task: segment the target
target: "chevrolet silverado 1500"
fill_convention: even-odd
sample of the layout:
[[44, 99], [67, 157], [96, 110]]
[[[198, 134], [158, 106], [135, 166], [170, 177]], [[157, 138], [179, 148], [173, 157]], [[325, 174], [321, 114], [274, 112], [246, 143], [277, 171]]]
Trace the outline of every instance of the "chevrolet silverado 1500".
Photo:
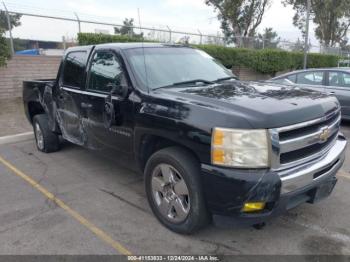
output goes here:
[[48, 153], [59, 150], [61, 138], [82, 146], [109, 153], [112, 158], [127, 156], [132, 158], [144, 175], [145, 189], [150, 206], [154, 214], [161, 223], [173, 231], [181, 233], [192, 233], [211, 221], [229, 220], [253, 224], [261, 223], [274, 216], [305, 202], [314, 203], [330, 194], [337, 180], [335, 175], [343, 163], [346, 138], [339, 132], [341, 116], [339, 103], [335, 97], [315, 91], [296, 87], [292, 88], [276, 83], [240, 82], [230, 71], [204, 52], [193, 48], [175, 45], [140, 43], [118, 43], [69, 48], [64, 55], [56, 80], [24, 81], [23, 96], [26, 115], [33, 126], [38, 150]]

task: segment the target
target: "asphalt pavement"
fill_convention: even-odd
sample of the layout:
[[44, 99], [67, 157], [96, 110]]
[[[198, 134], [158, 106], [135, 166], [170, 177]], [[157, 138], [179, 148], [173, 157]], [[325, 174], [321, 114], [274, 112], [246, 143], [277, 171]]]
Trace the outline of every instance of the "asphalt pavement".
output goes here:
[[[211, 225], [194, 235], [186, 236], [173, 233], [162, 226], [152, 214], [145, 198], [142, 176], [131, 169], [131, 163], [126, 161], [118, 154], [108, 158], [95, 152], [65, 142], [62, 150], [56, 153], [46, 154], [37, 151], [33, 139], [0, 145], [0, 247], [0, 254], [163, 254], [211, 254], [215, 255], [236, 254], [350, 254], [350, 150], [348, 146], [346, 163], [338, 174], [339, 181], [332, 195], [318, 204], [304, 204], [271, 221], [261, 231], [250, 227], [218, 227]], [[342, 131], [350, 140], [350, 123], [343, 123]]]

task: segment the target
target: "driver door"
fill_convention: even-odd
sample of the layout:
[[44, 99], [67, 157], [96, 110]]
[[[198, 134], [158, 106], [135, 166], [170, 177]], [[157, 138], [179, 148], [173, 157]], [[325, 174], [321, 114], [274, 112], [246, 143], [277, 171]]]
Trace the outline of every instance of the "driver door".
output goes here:
[[[84, 100], [81, 104], [81, 109], [84, 116], [83, 127], [87, 136], [88, 147], [104, 151], [108, 151], [113, 149], [127, 153], [132, 153], [132, 140], [133, 138], [131, 112], [130, 108], [132, 104], [127, 98], [121, 99], [111, 95], [112, 89], [118, 88], [122, 85], [127, 85], [126, 75], [122, 65], [121, 60], [113, 51], [107, 50], [97, 50], [93, 55], [89, 67], [88, 81], [85, 92]], [[106, 102], [112, 102], [116, 111], [115, 118], [115, 123], [111, 126], [106, 123]]]

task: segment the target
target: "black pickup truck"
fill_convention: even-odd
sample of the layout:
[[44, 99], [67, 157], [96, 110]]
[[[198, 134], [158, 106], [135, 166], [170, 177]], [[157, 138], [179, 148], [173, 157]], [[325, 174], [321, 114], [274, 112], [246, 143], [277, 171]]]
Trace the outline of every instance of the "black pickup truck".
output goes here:
[[340, 107], [336, 97], [301, 88], [291, 88], [275, 83], [240, 82], [230, 71], [204, 52], [193, 48], [175, 45], [142, 43], [116, 43], [69, 48], [64, 55], [56, 80], [26, 81], [23, 85], [23, 98], [26, 115], [33, 126], [38, 150], [48, 153], [59, 150], [61, 138], [76, 144], [107, 153], [115, 159], [126, 156], [132, 158], [144, 174], [145, 188], [151, 209], [160, 222], [171, 230], [181, 233], [192, 233], [213, 220], [219, 223], [231, 221], [255, 225], [305, 202], [314, 203], [330, 194], [337, 180], [335, 175], [343, 163], [346, 139], [340, 132]]

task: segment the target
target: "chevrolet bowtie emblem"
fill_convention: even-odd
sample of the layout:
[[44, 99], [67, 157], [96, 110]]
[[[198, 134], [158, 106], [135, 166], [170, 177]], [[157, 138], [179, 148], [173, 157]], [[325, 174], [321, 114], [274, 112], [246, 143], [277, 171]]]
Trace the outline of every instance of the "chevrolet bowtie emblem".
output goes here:
[[326, 127], [321, 130], [321, 134], [319, 136], [320, 140], [323, 142], [327, 141], [328, 137], [329, 139], [330, 131], [328, 127]]

